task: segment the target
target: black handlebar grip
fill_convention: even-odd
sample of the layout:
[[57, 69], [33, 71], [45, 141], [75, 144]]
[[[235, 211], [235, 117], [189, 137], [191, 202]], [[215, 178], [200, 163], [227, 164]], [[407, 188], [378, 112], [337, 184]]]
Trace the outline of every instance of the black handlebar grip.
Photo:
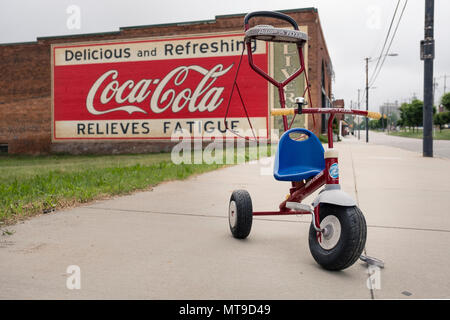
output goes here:
[[251, 18], [258, 17], [265, 17], [278, 19], [286, 21], [291, 24], [294, 28], [295, 30], [299, 30], [298, 25], [294, 19], [289, 16], [279, 12], [271, 11], [256, 11], [247, 14], [244, 19], [244, 22], [245, 30], [247, 30], [249, 21]]

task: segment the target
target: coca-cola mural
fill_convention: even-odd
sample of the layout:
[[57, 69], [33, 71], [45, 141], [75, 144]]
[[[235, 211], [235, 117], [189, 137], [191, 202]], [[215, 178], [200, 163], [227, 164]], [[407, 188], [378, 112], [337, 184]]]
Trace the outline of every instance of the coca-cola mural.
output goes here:
[[[223, 120], [244, 44], [242, 34], [218, 34], [206, 36], [193, 36], [181, 38], [164, 38], [114, 42], [52, 45], [53, 141], [113, 139], [169, 139], [174, 134], [187, 133], [194, 137], [210, 136], [215, 137], [232, 136], [225, 128]], [[269, 85], [249, 68], [245, 54], [239, 72], [238, 83], [255, 133], [260, 137], [267, 137], [269, 133]], [[232, 98], [227, 120], [229, 128], [243, 132], [249, 129], [249, 123], [236, 91]], [[255, 61], [263, 70], [268, 71], [268, 45], [256, 41], [252, 46]]]

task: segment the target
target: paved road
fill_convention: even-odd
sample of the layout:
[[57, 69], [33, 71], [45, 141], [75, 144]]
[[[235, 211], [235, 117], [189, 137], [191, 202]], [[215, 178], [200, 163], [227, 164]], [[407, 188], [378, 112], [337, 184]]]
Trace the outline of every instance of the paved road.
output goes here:
[[[422, 141], [421, 139], [407, 138], [403, 137], [391, 136], [384, 133], [380, 133], [371, 131], [369, 133], [369, 142], [375, 144], [385, 145], [400, 148], [411, 151], [417, 152], [422, 154], [423, 150]], [[434, 156], [444, 158], [450, 159], [450, 141], [446, 140], [434, 140], [433, 147]], [[362, 130], [360, 137], [361, 141], [365, 141], [365, 131]]]
[[[362, 143], [348, 139], [338, 144], [342, 188], [356, 198], [368, 223], [367, 254], [382, 259], [387, 266], [368, 280], [369, 268], [360, 261], [342, 272], [329, 272], [319, 267], [311, 257], [307, 241], [310, 217], [275, 217], [255, 219], [250, 237], [242, 242], [232, 238], [228, 229], [227, 210], [230, 194], [235, 189], [245, 188], [250, 192], [255, 210], [274, 210], [287, 193], [290, 184], [274, 181], [272, 175], [262, 175], [261, 169], [271, 166], [251, 164], [233, 166], [180, 181], [163, 183], [152, 190], [92, 203], [76, 208], [43, 215], [7, 228], [15, 234], [0, 237], [0, 299], [273, 299], [323, 299], [450, 298], [450, 279], [448, 272], [450, 261], [450, 220], [447, 215], [450, 204], [450, 159], [424, 158], [416, 153], [386, 146]], [[68, 290], [67, 267], [74, 264], [80, 268], [81, 289]]]

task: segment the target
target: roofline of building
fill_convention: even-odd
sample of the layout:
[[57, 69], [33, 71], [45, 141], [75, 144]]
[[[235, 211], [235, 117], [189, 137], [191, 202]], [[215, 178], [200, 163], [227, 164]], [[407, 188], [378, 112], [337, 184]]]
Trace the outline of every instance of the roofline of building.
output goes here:
[[5, 43], [1, 43], [0, 46], [15, 45], [27, 45], [36, 44], [40, 41], [44, 40], [61, 39], [66, 39], [84, 37], [98, 36], [109, 35], [116, 35], [120, 34], [120, 31], [109, 31], [107, 32], [88, 33], [78, 34], [73, 34], [57, 36], [51, 36], [37, 37], [35, 41], [21, 42]]
[[120, 30], [118, 31], [111, 31], [105, 32], [89, 33], [77, 34], [73, 34], [58, 36], [51, 36], [39, 37], [38, 36], [37, 41], [44, 40], [58, 39], [62, 38], [63, 39], [67, 39], [79, 37], [88, 37], [95, 36], [112, 35], [116, 35], [120, 34]]
[[[317, 12], [318, 12], [317, 8], [313, 7], [308, 7], [306, 8], [287, 9], [283, 10], [275, 10], [278, 12], [283, 13], [287, 13], [306, 12], [310, 11]], [[236, 14], [220, 15], [216, 16], [216, 20], [218, 18], [226, 18], [239, 17], [243, 17], [248, 13], [238, 13], [240, 14]]]
[[[120, 30], [134, 29], [138, 29], [156, 27], [179, 26], [198, 24], [203, 24], [216, 23], [218, 19], [231, 18], [239, 17], [243, 17], [248, 13], [239, 13], [235, 14], [221, 15], [216, 15], [214, 19], [204, 20], [190, 21], [174, 23], [161, 24], [145, 25], [133, 26], [121, 27]], [[317, 8], [313, 7], [308, 7], [306, 8], [289, 9], [281, 10], [277, 10], [277, 12], [286, 13], [307, 12], [309, 11], [318, 12]]]
[[0, 46], [4, 46], [17, 45], [29, 45], [36, 44], [39, 42], [36, 40], [34, 41], [17, 42], [7, 43], [0, 43]]
[[[6, 43], [1, 43], [0, 46], [15, 45], [28, 45], [35, 44], [43, 40], [62, 39], [66, 39], [84, 37], [100, 36], [107, 35], [115, 35], [119, 34], [124, 30], [137, 29], [141, 29], [159, 27], [184, 26], [188, 25], [205, 24], [211, 24], [216, 23], [218, 19], [223, 19], [237, 17], [243, 17], [248, 13], [237, 13], [239, 14], [217, 15], [214, 19], [206, 20], [199, 20], [182, 22], [170, 23], [159, 24], [143, 25], [133, 26], [119, 27], [119, 31], [110, 31], [106, 32], [90, 33], [76, 34], [48, 36], [42, 37], [37, 37], [35, 41]], [[317, 8], [313, 7], [309, 7], [305, 8], [290, 9], [280, 10], [276, 11], [283, 13], [288, 13], [305, 12], [312, 11], [316, 13], [318, 12]]]
[[120, 30], [141, 29], [151, 28], [158, 27], [163, 27], [182, 26], [200, 24], [210, 24], [215, 23], [218, 21], [215, 19], [210, 19], [208, 20], [204, 20], [190, 21], [171, 23], [160, 24], [144, 25], [132, 26], [120, 27]]

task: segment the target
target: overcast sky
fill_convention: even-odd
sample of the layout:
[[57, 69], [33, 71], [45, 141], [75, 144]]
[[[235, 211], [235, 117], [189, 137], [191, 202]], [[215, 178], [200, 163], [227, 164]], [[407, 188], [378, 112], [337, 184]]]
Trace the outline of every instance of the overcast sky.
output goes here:
[[[36, 37], [71, 34], [116, 31], [118, 27], [213, 19], [217, 15], [240, 13], [259, 10], [277, 10], [310, 7], [317, 7], [335, 72], [334, 93], [335, 98], [344, 98], [348, 108], [351, 100], [357, 101], [357, 88], [363, 89], [365, 84], [365, 66], [364, 57], [377, 57], [380, 53], [396, 4], [397, 0], [259, 0], [184, 0], [165, 0], [161, 1], [147, 0], [90, 0], [0, 0], [0, 43], [35, 41]], [[384, 102], [404, 101], [414, 94], [422, 100], [423, 94], [423, 63], [419, 57], [419, 44], [424, 36], [424, 0], [409, 0], [395, 39], [390, 51], [399, 55], [395, 57], [388, 57], [370, 95], [370, 108], [375, 111]], [[435, 0], [435, 32], [436, 46], [435, 73], [438, 85], [436, 89], [436, 103], [441, 98], [444, 88], [444, 74], [449, 75], [446, 87], [450, 87], [450, 0]], [[66, 11], [70, 5], [77, 5], [81, 11], [81, 23], [78, 29], [68, 29], [67, 20], [70, 15]], [[400, 12], [406, 0], [401, 0]], [[371, 62], [371, 68], [375, 67], [376, 62]]]

